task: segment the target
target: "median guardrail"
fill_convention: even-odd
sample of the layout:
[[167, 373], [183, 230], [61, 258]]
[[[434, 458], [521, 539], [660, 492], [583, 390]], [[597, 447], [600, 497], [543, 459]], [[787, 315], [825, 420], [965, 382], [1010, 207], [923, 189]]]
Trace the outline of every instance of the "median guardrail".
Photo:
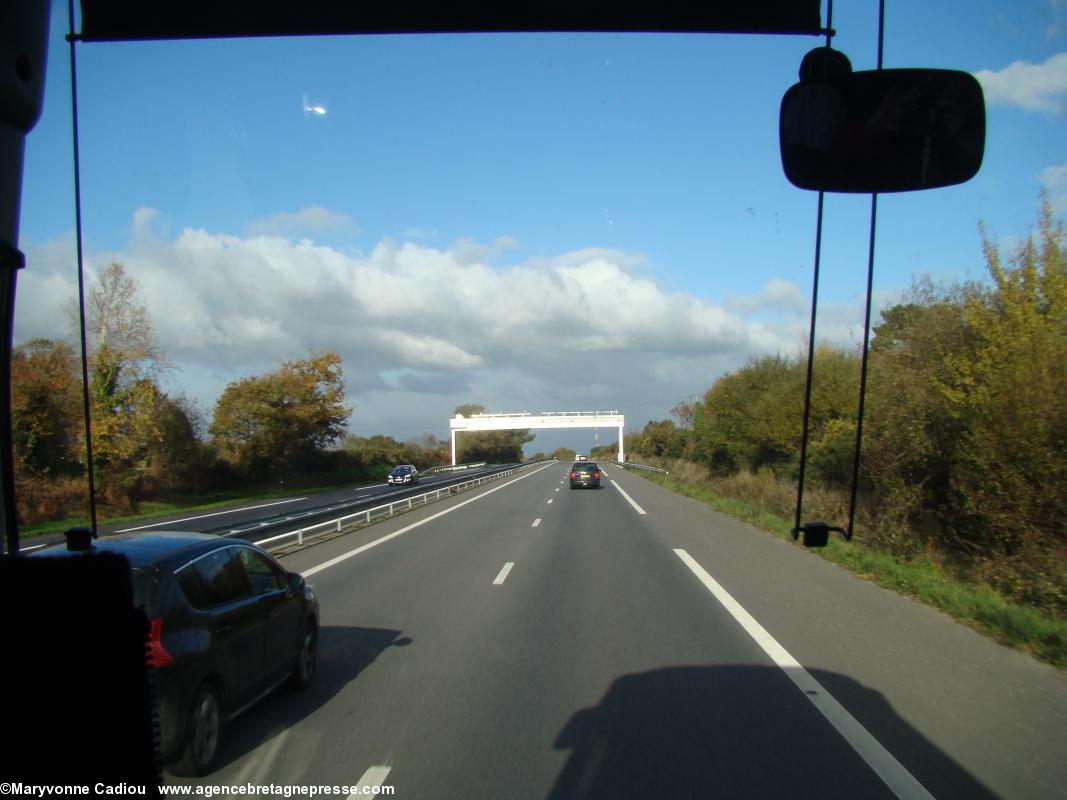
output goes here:
[[309, 532], [323, 528], [322, 532], [313, 534], [310, 539], [316, 539], [331, 533], [331, 537], [344, 533], [344, 528], [359, 524], [368, 525], [373, 521], [389, 518], [401, 511], [406, 511], [476, 487], [538, 465], [543, 462], [529, 462], [512, 468], [483, 475], [461, 483], [456, 483], [428, 492], [394, 500], [390, 502], [284, 533], [258, 541], [259, 545], [297, 536], [296, 546], [303, 546]]
[[451, 472], [468, 470], [487, 466], [487, 462], [481, 462], [457, 465], [435, 466], [424, 470], [423, 474], [436, 474], [444, 472]]
[[614, 461], [613, 463], [626, 468], [631, 468], [638, 469], [660, 474], [669, 475], [669, 471], [661, 468], [633, 463]]

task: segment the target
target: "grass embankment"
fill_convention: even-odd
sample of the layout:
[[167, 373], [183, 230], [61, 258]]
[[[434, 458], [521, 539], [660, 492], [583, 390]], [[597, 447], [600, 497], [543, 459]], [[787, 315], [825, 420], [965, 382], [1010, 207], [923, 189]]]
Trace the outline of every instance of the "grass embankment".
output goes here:
[[[373, 475], [377, 470], [372, 471], [372, 478], [355, 483], [345, 482], [313, 487], [278, 487], [269, 489], [222, 492], [188, 496], [170, 501], [145, 501], [139, 504], [138, 512], [130, 514], [113, 514], [105, 507], [98, 506], [98, 525], [105, 525], [132, 522], [178, 514], [202, 511], [208, 513], [213, 509], [269, 502], [276, 499], [320, 493], [343, 487], [355, 487], [381, 484], [389, 470], [387, 466], [380, 477]], [[72, 527], [89, 527], [90, 520], [87, 512], [84, 517], [69, 517], [63, 520], [20, 526], [19, 530], [20, 538], [27, 539], [48, 534], [61, 533]]]
[[[813, 552], [879, 585], [924, 602], [1004, 644], [1029, 653], [1062, 669], [1067, 669], [1067, 620], [1049, 615], [1033, 607], [1011, 602], [988, 586], [961, 580], [933, 558], [924, 556], [903, 560], [875, 549], [855, 539], [850, 544], [832, 537], [828, 546]], [[669, 477], [638, 471], [642, 476], [678, 493], [700, 501], [721, 512], [783, 538], [791, 539], [792, 517], [782, 514], [782, 504], [795, 501], [795, 487], [768, 476], [742, 475], [712, 483], [700, 467], [682, 462], [662, 465], [670, 469]], [[805, 507], [821, 510], [827, 519], [842, 518], [848, 514], [825, 513], [827, 509], [841, 505], [841, 498], [830, 493], [820, 495], [816, 488], [805, 500]], [[806, 514], [805, 518], [820, 518]]]

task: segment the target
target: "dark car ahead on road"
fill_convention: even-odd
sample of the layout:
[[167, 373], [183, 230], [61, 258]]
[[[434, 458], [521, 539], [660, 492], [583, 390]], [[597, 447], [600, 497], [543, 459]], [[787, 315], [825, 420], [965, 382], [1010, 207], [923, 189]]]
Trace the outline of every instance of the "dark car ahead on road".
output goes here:
[[[162, 757], [176, 775], [202, 775], [212, 770], [224, 724], [284, 682], [295, 688], [305, 688], [314, 676], [319, 622], [318, 602], [312, 589], [299, 574], [286, 571], [274, 558], [252, 543], [201, 533], [146, 532], [105, 537], [92, 544], [92, 551], [123, 554], [130, 562], [134, 603], [145, 611], [150, 624], [147, 654], [157, 678]], [[36, 551], [33, 556], [78, 556], [64, 544]]]
[[418, 484], [418, 473], [416, 468], [412, 465], [398, 465], [389, 473], [388, 480], [389, 485]]
[[601, 471], [596, 463], [591, 461], [586, 460], [584, 461], [576, 461], [572, 466], [569, 475], [571, 489], [578, 488], [600, 488]]

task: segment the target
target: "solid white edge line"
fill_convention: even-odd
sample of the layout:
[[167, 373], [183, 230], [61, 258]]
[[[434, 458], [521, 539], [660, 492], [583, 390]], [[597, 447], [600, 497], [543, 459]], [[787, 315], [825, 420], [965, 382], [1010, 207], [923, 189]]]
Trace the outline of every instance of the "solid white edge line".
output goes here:
[[373, 790], [381, 788], [391, 770], [390, 766], [372, 766], [366, 770], [359, 780], [357, 784], [359, 791], [350, 794], [348, 800], [361, 800], [367, 797], [380, 796]]
[[197, 516], [189, 517], [146, 525], [118, 530], [115, 533], [131, 532], [139, 530], [201, 519], [244, 511], [259, 509], [298, 501], [308, 499], [305, 497], [291, 499], [252, 506], [211, 513]]
[[536, 474], [551, 465], [546, 465], [486, 491], [481, 494], [457, 504], [411, 524], [392, 533], [328, 560], [319, 565], [300, 571], [305, 578], [326, 569], [385, 542], [419, 527], [469, 504], [477, 501], [518, 481]]
[[738, 623], [820, 712], [896, 796], [904, 800], [933, 800], [933, 795], [887, 750], [828, 692], [694, 559], [682, 548], [673, 551]]
[[648, 513], [640, 506], [618, 485], [616, 481], [612, 480], [610, 481], [618, 490], [622, 495], [640, 515], [645, 515]]
[[541, 518], [536, 518], [533, 522], [531, 526], [532, 527], [538, 527], [542, 521]]
[[502, 585], [514, 565], [514, 562], [506, 562], [502, 569], [493, 581], [493, 585]]

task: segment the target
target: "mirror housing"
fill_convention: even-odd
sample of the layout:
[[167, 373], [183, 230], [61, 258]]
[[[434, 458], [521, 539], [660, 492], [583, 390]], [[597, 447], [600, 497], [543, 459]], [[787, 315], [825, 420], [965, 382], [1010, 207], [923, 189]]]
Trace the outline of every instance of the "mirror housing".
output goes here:
[[971, 74], [962, 71], [929, 69], [894, 69], [845, 73], [795, 84], [786, 92], [781, 103], [779, 132], [782, 163], [787, 179], [798, 188], [843, 193], [882, 193], [912, 191], [954, 185], [970, 180], [982, 165], [985, 137], [985, 107], [981, 86]]
[[827, 546], [830, 532], [838, 532], [845, 541], [851, 541], [852, 537], [851, 533], [842, 527], [830, 525], [822, 521], [803, 523], [799, 528], [792, 528], [790, 532], [795, 542], [803, 533], [803, 546], [810, 548], [821, 548]]
[[290, 590], [295, 594], [299, 594], [303, 592], [306, 582], [303, 576], [296, 572], [288, 572], [288, 581]]

